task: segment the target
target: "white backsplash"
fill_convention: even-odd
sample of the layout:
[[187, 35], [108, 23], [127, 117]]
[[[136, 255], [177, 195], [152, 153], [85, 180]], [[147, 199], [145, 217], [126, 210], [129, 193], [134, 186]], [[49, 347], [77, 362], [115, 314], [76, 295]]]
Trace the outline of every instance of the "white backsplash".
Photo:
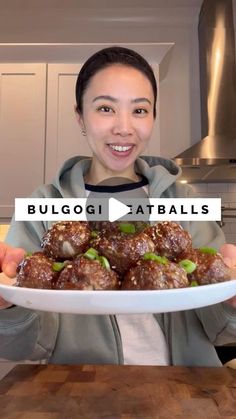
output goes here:
[[[203, 184], [193, 184], [191, 185], [195, 193], [200, 197], [220, 197], [222, 200], [222, 206], [236, 208], [236, 183], [215, 183], [217, 184], [211, 183], [205, 183]], [[236, 218], [234, 219], [228, 218], [224, 218], [225, 225], [222, 228], [225, 234], [227, 243], [231, 243], [236, 244]]]

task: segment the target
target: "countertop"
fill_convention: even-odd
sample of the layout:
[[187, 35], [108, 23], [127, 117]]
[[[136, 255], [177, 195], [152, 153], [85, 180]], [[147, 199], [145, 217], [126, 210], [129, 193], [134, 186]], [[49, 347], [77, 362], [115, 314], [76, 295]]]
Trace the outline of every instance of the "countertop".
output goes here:
[[126, 419], [137, 418], [141, 419], [168, 418], [177, 417], [183, 419], [224, 418], [231, 419], [236, 418], [236, 371], [230, 368], [164, 367], [137, 366], [87, 365], [77, 366], [71, 365], [17, 365], [7, 376], [0, 381], [0, 416], [4, 419], [31, 419], [95, 418]]

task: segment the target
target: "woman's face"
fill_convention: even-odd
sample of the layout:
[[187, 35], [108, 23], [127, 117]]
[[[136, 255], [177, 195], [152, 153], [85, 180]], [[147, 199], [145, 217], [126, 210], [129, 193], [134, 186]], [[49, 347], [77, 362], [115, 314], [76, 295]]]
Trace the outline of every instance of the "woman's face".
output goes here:
[[154, 98], [152, 87], [150, 82], [146, 76], [141, 72], [131, 67], [116, 64], [101, 70], [92, 77], [84, 94], [83, 103], [83, 115], [78, 117], [81, 127], [86, 130], [87, 140], [92, 151], [95, 161], [106, 170], [113, 173], [120, 174], [133, 166], [134, 162], [139, 155], [142, 154], [149, 141], [152, 132], [154, 120], [153, 112]]

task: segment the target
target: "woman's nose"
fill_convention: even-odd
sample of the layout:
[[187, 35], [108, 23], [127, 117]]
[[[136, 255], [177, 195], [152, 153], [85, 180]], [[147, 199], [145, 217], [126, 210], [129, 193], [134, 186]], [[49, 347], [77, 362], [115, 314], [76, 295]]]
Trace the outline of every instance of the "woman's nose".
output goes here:
[[129, 115], [125, 114], [119, 114], [121, 115], [117, 115], [115, 121], [114, 120], [113, 132], [115, 135], [119, 135], [124, 137], [130, 135], [132, 135], [133, 131], [133, 127], [132, 123], [131, 118]]

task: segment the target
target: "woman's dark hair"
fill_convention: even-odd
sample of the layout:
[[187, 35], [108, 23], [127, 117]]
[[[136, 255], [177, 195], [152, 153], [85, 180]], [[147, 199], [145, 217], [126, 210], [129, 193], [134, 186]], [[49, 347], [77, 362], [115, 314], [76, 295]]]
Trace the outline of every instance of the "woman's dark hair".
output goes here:
[[157, 88], [156, 80], [152, 69], [148, 62], [139, 54], [135, 51], [127, 48], [117, 46], [113, 46], [101, 50], [92, 55], [84, 64], [81, 69], [78, 76], [76, 84], [76, 92], [77, 112], [81, 114], [83, 113], [83, 97], [90, 80], [97, 72], [114, 64], [120, 64], [132, 67], [138, 70], [144, 74], [148, 79], [151, 83], [154, 95], [154, 106], [153, 111], [154, 119], [156, 116], [156, 110]]

